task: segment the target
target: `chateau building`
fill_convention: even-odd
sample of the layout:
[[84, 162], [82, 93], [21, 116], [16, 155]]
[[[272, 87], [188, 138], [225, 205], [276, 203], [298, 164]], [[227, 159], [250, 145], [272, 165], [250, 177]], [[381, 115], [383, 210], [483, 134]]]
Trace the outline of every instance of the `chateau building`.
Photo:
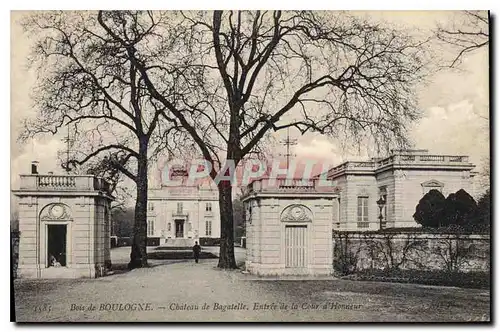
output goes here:
[[450, 194], [462, 189], [474, 196], [473, 178], [475, 173], [470, 171], [476, 166], [469, 162], [467, 156], [437, 155], [428, 154], [428, 150], [394, 150], [391, 156], [384, 158], [376, 158], [363, 162], [345, 162], [329, 170], [328, 177], [338, 194], [337, 201], [338, 211], [334, 211], [333, 229], [344, 230], [370, 230], [382, 228], [393, 227], [412, 227], [417, 226], [413, 218], [416, 206], [425, 193], [432, 189], [438, 189], [446, 197]]
[[220, 238], [220, 225], [218, 192], [213, 183], [189, 183], [187, 171], [183, 169], [176, 169], [171, 173], [169, 184], [162, 183], [160, 187], [150, 189], [148, 195], [147, 231], [148, 245], [185, 246], [192, 245], [201, 238]]

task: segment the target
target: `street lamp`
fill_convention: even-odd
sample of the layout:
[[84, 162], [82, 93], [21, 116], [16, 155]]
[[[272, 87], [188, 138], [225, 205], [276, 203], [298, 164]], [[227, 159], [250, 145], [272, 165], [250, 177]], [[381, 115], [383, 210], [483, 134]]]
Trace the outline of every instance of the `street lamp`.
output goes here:
[[380, 229], [384, 229], [385, 228], [385, 224], [383, 221], [384, 217], [382, 213], [383, 207], [385, 206], [386, 202], [386, 201], [384, 197], [385, 196], [381, 196], [379, 200], [376, 202], [379, 208], [379, 217], [380, 225], [379, 223]]

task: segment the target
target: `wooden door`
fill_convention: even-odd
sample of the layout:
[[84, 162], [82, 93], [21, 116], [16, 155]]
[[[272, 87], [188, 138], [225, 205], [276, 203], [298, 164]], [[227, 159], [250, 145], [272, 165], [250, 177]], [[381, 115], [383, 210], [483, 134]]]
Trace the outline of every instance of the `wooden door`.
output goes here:
[[307, 226], [285, 226], [285, 252], [286, 250], [285, 265], [286, 267], [291, 268], [306, 267], [306, 242]]

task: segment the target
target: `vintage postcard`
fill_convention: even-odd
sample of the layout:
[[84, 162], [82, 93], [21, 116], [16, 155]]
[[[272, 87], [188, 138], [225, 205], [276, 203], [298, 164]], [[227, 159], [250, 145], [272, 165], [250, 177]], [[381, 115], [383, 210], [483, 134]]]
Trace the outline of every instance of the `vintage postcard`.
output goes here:
[[15, 299], [13, 322], [491, 322], [491, 254], [489, 42], [490, 11], [192, 11], [131, 10], [127, 11], [11, 11], [11, 282]]

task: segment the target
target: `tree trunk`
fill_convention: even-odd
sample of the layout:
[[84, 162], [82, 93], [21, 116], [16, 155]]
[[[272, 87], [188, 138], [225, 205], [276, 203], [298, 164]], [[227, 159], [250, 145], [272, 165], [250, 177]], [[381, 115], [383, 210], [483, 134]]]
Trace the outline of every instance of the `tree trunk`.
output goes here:
[[236, 269], [237, 267], [234, 254], [234, 233], [232, 201], [232, 187], [229, 181], [222, 181], [218, 184], [221, 225], [220, 251], [219, 258], [218, 267], [226, 269]]
[[128, 265], [129, 269], [139, 268], [147, 266], [147, 253], [146, 249], [147, 239], [147, 210], [148, 188], [148, 182], [147, 173], [148, 169], [147, 152], [147, 143], [140, 142], [138, 163], [136, 187], [137, 187], [137, 192], [135, 210], [135, 218], [133, 230], [133, 239], [130, 257], [130, 261]]

